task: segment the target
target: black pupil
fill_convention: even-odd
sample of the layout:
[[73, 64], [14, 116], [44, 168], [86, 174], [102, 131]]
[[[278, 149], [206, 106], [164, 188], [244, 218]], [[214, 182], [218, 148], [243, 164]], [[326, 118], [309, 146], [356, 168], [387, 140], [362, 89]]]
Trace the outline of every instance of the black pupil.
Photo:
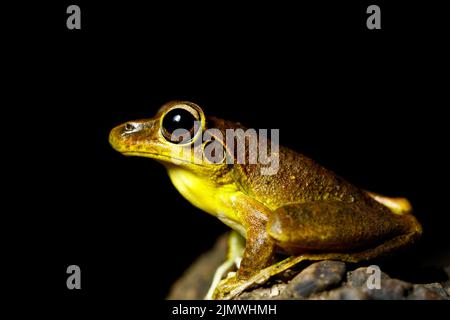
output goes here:
[[190, 132], [194, 127], [194, 122], [197, 120], [192, 113], [184, 109], [174, 109], [168, 112], [165, 116], [162, 123], [164, 128], [168, 134], [172, 134], [176, 129], [184, 129]]

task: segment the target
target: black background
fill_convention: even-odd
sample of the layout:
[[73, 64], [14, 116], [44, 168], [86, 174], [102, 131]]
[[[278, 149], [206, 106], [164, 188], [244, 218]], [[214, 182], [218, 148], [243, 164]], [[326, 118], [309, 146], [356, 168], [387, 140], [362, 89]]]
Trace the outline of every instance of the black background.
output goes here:
[[[367, 30], [365, 26], [367, 3], [352, 4], [321, 2], [297, 5], [277, 2], [242, 4], [238, 2], [221, 2], [214, 5], [170, 2], [148, 4], [125, 2], [98, 2], [76, 1], [82, 12], [82, 30], [66, 30], [66, 11], [69, 2], [17, 7], [18, 17], [9, 25], [19, 36], [9, 32], [6, 63], [13, 69], [8, 75], [8, 92], [14, 96], [7, 109], [18, 113], [5, 118], [6, 144], [12, 143], [8, 158], [14, 155], [11, 183], [13, 208], [10, 214], [14, 258], [6, 263], [21, 274], [13, 280], [22, 292], [37, 292], [54, 299], [94, 301], [104, 298], [126, 298], [164, 299], [171, 284], [198, 255], [212, 246], [217, 236], [227, 230], [220, 222], [188, 204], [172, 186], [162, 166], [148, 159], [123, 157], [108, 145], [107, 136], [112, 127], [127, 120], [152, 116], [162, 103], [175, 99], [191, 100], [203, 107], [207, 113], [258, 128], [279, 128], [281, 143], [307, 155], [359, 186], [382, 194], [409, 197], [425, 230], [424, 238], [412, 255], [418, 265], [433, 266], [448, 262], [449, 242], [447, 130], [448, 80], [448, 53], [442, 8], [432, 4], [401, 2], [396, 5], [375, 1], [382, 8], [382, 30]], [[66, 269], [69, 264], [78, 264], [82, 271], [82, 291], [68, 291], [65, 285]], [[34, 286], [30, 287], [27, 275], [35, 269]]]

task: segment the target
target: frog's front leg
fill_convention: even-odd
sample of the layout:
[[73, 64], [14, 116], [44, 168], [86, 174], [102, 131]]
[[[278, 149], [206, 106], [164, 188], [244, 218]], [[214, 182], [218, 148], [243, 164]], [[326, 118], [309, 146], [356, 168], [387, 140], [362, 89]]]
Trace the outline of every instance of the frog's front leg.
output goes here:
[[217, 268], [215, 272], [209, 289], [204, 299], [207, 300], [212, 300], [214, 292], [222, 279], [225, 278], [234, 267], [239, 268], [242, 259], [245, 243], [245, 239], [239, 234], [233, 230], [230, 234], [228, 238], [228, 247], [226, 260]]
[[256, 231], [247, 230], [247, 239], [244, 254], [237, 272], [221, 281], [217, 286], [215, 291], [212, 296], [213, 299], [229, 299], [234, 297], [256, 283], [253, 279], [256, 276], [267, 267], [270, 266], [274, 259], [274, 244], [273, 242], [266, 232], [258, 233]]
[[247, 237], [244, 254], [237, 275], [238, 280], [243, 280], [247, 279], [272, 263], [273, 263], [275, 250], [275, 245], [267, 231], [267, 221], [256, 220], [251, 222], [247, 229]]
[[247, 281], [262, 270], [274, 262], [275, 244], [267, 231], [267, 224], [270, 210], [261, 204], [251, 199], [246, 198], [245, 201], [239, 201], [235, 203], [235, 208], [238, 213], [246, 232], [246, 241], [245, 248], [239, 268], [236, 274], [221, 281], [217, 287], [215, 292], [212, 298], [219, 299], [225, 299], [229, 293], [238, 290], [240, 293], [252, 284]]

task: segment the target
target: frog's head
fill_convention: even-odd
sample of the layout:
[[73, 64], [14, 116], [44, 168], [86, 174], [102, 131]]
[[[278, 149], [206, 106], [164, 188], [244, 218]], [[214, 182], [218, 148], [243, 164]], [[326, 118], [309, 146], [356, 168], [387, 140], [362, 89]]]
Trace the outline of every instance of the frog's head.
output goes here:
[[[209, 174], [213, 171], [226, 168], [226, 161], [214, 161], [205, 161], [204, 152], [207, 145], [212, 141], [207, 141], [203, 142], [202, 135], [205, 130], [206, 124], [206, 119], [203, 110], [197, 105], [193, 103], [184, 101], [173, 101], [161, 106], [154, 118], [130, 121], [116, 127], [110, 132], [109, 141], [113, 148], [125, 155], [130, 156], [138, 156], [152, 158], [157, 160], [168, 166], [177, 166], [186, 168], [193, 172]], [[224, 160], [226, 153], [225, 151], [221, 156]]]

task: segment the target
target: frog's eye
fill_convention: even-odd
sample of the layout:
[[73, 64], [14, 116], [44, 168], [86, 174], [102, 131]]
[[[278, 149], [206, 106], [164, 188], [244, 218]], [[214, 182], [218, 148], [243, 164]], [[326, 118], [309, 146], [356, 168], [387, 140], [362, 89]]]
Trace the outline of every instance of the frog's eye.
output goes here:
[[183, 105], [172, 109], [165, 114], [162, 120], [162, 133], [165, 139], [172, 143], [189, 142], [194, 136], [199, 125], [200, 117], [198, 111], [191, 107], [187, 105]]

